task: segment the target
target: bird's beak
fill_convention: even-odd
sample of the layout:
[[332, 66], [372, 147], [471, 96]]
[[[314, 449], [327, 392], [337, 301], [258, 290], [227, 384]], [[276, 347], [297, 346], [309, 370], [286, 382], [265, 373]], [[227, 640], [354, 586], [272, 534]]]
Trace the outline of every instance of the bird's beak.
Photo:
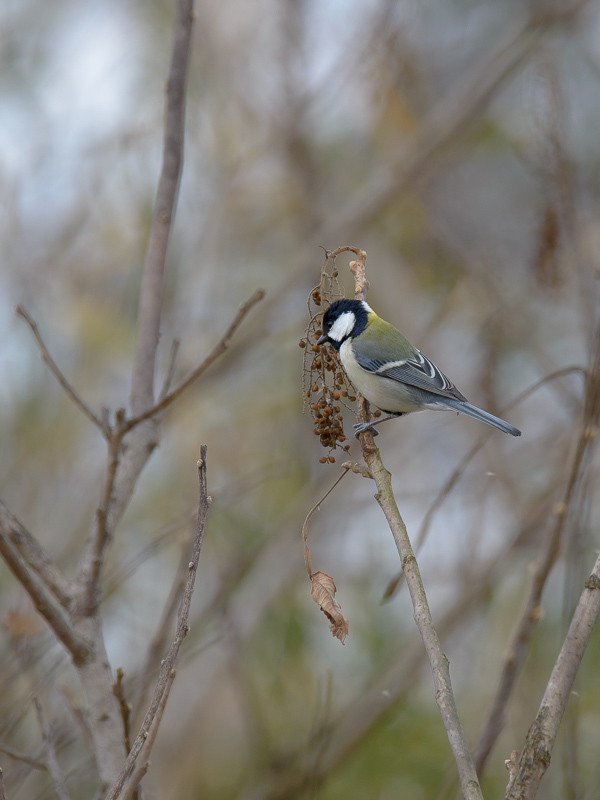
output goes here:
[[324, 344], [329, 341], [329, 337], [325, 334], [324, 334], [316, 341], [317, 345], [321, 345]]

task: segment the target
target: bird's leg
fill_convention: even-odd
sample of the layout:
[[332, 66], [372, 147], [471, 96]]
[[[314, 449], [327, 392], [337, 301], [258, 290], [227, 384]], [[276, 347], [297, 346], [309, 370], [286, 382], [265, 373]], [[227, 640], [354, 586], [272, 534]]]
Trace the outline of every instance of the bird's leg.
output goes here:
[[353, 426], [355, 430], [354, 434], [357, 439], [359, 435], [367, 430], [373, 430], [373, 435], [378, 435], [379, 431], [375, 430], [375, 426], [380, 424], [385, 421], [398, 418], [398, 417], [402, 416], [402, 413], [395, 413], [379, 419], [376, 419], [366, 423], [358, 423]]

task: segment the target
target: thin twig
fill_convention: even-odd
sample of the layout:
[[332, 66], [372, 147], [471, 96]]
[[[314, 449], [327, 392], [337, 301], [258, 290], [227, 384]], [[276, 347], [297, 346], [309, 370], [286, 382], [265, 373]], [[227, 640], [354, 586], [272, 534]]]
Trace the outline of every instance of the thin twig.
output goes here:
[[141, 763], [136, 765], [133, 772], [124, 788], [122, 795], [122, 800], [134, 800], [140, 783], [147, 772], [150, 764], [149, 759], [160, 724], [173, 682], [176, 675], [175, 670], [172, 670], [168, 678], [165, 690], [163, 694], [155, 717], [152, 724], [141, 754]]
[[137, 719], [140, 712], [147, 707], [149, 689], [160, 662], [160, 656], [164, 652], [172, 626], [185, 587], [188, 574], [189, 550], [193, 533], [193, 528], [190, 536], [186, 535], [181, 551], [180, 561], [173, 580], [170, 592], [162, 612], [161, 618], [147, 650], [144, 664], [136, 680], [135, 692], [133, 704], [133, 720]]
[[139, 414], [153, 405], [155, 365], [163, 300], [164, 274], [167, 250], [176, 206], [183, 160], [185, 116], [185, 97], [190, 51], [194, 0], [178, 0], [166, 96], [162, 165], [144, 262], [138, 314], [138, 343], [134, 361], [132, 380], [131, 405], [134, 414]]
[[145, 420], [154, 416], [163, 410], [178, 397], [189, 386], [202, 375], [213, 362], [228, 349], [232, 337], [244, 318], [256, 303], [263, 299], [266, 293], [261, 289], [257, 289], [248, 300], [241, 304], [234, 319], [217, 344], [201, 364], [197, 367], [172, 390], [166, 394], [160, 402], [138, 415], [126, 421], [124, 428], [126, 432], [130, 430]]
[[89, 643], [77, 635], [65, 613], [49, 598], [37, 575], [27, 566], [13, 546], [5, 531], [0, 528], [0, 553], [15, 577], [27, 592], [37, 611], [46, 621], [56, 636], [71, 656], [75, 665], [81, 665], [91, 656], [91, 649]]
[[343, 471], [338, 477], [333, 484], [308, 513], [304, 521], [302, 528], [302, 537], [304, 548], [305, 565], [309, 578], [311, 578], [313, 574], [310, 553], [307, 542], [308, 528], [308, 523], [314, 512], [319, 509], [321, 505], [325, 500], [334, 490], [341, 481], [350, 470], [349, 466], [344, 468]]
[[42, 762], [18, 751], [0, 742], [0, 751], [14, 760], [24, 763], [33, 768], [42, 771], [47, 771], [47, 766]]
[[[350, 472], [353, 466], [352, 462], [347, 462], [342, 465], [343, 471], [330, 488], [316, 505], [311, 509], [306, 517], [302, 527], [302, 536], [304, 551], [305, 565], [311, 585], [311, 595], [314, 601], [318, 604], [330, 623], [330, 633], [344, 645], [349, 629], [349, 622], [343, 615], [341, 607], [335, 597], [337, 591], [333, 577], [321, 571], [313, 572], [310, 553], [307, 541], [309, 520], [314, 512], [319, 508], [321, 504], [334, 490], [346, 474]], [[365, 466], [363, 470], [368, 473]]]
[[198, 463], [199, 483], [199, 496], [198, 519], [192, 555], [189, 565], [189, 571], [184, 594], [178, 617], [176, 631], [167, 655], [162, 664], [154, 695], [121, 773], [107, 795], [106, 800], [116, 800], [121, 796], [124, 785], [132, 773], [138, 758], [150, 733], [152, 725], [161, 705], [162, 700], [167, 689], [183, 642], [188, 632], [188, 621], [191, 602], [201, 549], [204, 531], [210, 500], [207, 493], [206, 470], [207, 445], [201, 445], [201, 458]]
[[123, 727], [123, 740], [125, 748], [125, 752], [128, 754], [131, 748], [130, 739], [130, 723], [131, 706], [127, 703], [124, 692], [123, 683], [124, 671], [120, 666], [116, 671], [115, 683], [113, 685], [113, 692], [119, 703]]
[[34, 571], [63, 607], [67, 607], [70, 601], [72, 593], [70, 585], [56, 566], [43, 550], [35, 538], [31, 534], [9, 510], [0, 498], [0, 527], [8, 537], [15, 548], [30, 569]]
[[[456, 707], [451, 683], [448, 660], [444, 654], [432, 618], [419, 569], [404, 522], [398, 509], [391, 485], [391, 475], [383, 464], [380, 454], [375, 444], [371, 429], [361, 433], [360, 439], [363, 457], [370, 470], [377, 487], [376, 498], [387, 520], [399, 553], [414, 609], [414, 618], [422, 638], [432, 671], [436, 699], [455, 761], [465, 800], [482, 800], [482, 794], [473, 761]], [[356, 260], [349, 266], [355, 277], [355, 298], [364, 301], [368, 284], [365, 273], [366, 252], [361, 251]], [[356, 417], [359, 422], [366, 418], [367, 410], [365, 399], [359, 396], [359, 412]]]
[[111, 532], [108, 520], [119, 463], [122, 439], [124, 435], [122, 424], [122, 412], [117, 412], [115, 426], [108, 440], [108, 457], [102, 493], [99, 505], [96, 511], [95, 519], [78, 567], [75, 583], [81, 588], [81, 603], [80, 614], [91, 616], [100, 603], [100, 579], [103, 566], [105, 552], [110, 540]]
[[479, 773], [483, 770], [492, 749], [505, 724], [506, 708], [526, 656], [540, 617], [542, 595], [547, 580], [559, 554], [568, 508], [581, 475], [586, 454], [597, 433], [598, 420], [600, 415], [600, 323], [587, 375], [582, 426], [571, 465], [566, 488], [561, 502], [554, 505], [554, 522], [543, 553], [535, 565], [528, 594], [512, 632], [493, 704], [475, 749], [475, 760]]
[[563, 645], [553, 669], [536, 718], [528, 733], [525, 747], [520, 757], [516, 774], [511, 774], [505, 797], [509, 800], [531, 800], [535, 797], [541, 781], [549, 765], [553, 747], [564, 712], [583, 656], [595, 624], [600, 614], [600, 555], [598, 555], [593, 570], [583, 590], [576, 608]]
[[370, 468], [376, 483], [378, 492], [376, 498], [385, 515], [393, 535], [406, 576], [407, 583], [414, 610], [414, 618], [424, 643], [432, 671], [437, 701], [456, 764], [465, 800], [476, 799], [481, 800], [482, 796], [474, 764], [458, 714], [452, 690], [448, 661], [442, 650], [438, 635], [435, 629], [417, 562], [412, 549], [406, 528], [396, 504], [391, 484], [391, 475], [384, 467], [378, 451], [374, 445], [369, 446], [363, 434], [362, 448], [365, 460]]
[[38, 698], [34, 698], [34, 703], [39, 724], [46, 752], [46, 761], [48, 769], [50, 773], [56, 794], [59, 800], [71, 800], [65, 784], [64, 776], [57, 760], [54, 742], [54, 735], [50, 725], [46, 725], [44, 721], [42, 706]]
[[67, 395], [71, 400], [80, 410], [90, 420], [102, 431], [104, 435], [108, 435], [108, 430], [102, 421], [88, 406], [74, 389], [59, 368], [49, 352], [40, 333], [36, 323], [23, 306], [17, 305], [15, 308], [17, 315], [24, 319], [30, 328], [37, 342], [42, 360], [47, 366]]

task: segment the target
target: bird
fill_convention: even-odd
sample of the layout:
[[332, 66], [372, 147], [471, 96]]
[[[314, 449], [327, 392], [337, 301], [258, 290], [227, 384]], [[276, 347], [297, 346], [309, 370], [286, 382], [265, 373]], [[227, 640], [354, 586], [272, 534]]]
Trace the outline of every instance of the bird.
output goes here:
[[364, 300], [340, 299], [332, 302], [323, 315], [322, 334], [317, 341], [317, 345], [329, 344], [339, 355], [346, 374], [353, 385], [366, 399], [388, 415], [380, 419], [355, 425], [355, 436], [373, 428], [385, 421], [413, 412], [428, 409], [446, 409], [467, 415], [513, 436], [521, 436], [521, 431], [505, 421], [471, 404], [438, 367], [408, 341], [406, 337], [392, 325], [380, 318]]

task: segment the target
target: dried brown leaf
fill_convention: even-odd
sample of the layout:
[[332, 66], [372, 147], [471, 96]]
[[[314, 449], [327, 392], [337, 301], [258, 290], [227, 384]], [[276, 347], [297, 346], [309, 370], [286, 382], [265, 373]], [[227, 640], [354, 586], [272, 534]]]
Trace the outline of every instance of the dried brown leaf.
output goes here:
[[348, 632], [349, 626], [348, 621], [343, 617], [340, 604], [335, 600], [336, 588], [333, 579], [328, 575], [320, 571], [310, 575], [311, 583], [311, 595], [328, 619], [330, 623], [330, 628], [332, 635], [340, 640], [343, 645]]

